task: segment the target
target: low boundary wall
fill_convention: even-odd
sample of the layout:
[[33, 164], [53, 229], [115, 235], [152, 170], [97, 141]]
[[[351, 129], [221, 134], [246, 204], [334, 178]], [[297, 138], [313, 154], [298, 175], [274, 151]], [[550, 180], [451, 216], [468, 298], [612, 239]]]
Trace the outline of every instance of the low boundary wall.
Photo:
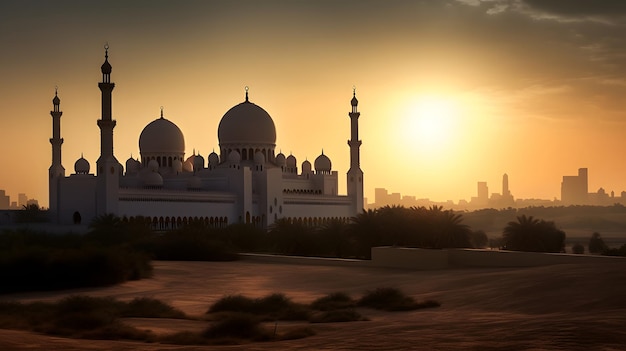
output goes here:
[[374, 247], [372, 251], [372, 266], [381, 267], [409, 269], [424, 270], [441, 269], [457, 267], [529, 267], [559, 264], [577, 264], [619, 262], [626, 262], [623, 257], [551, 253], [541, 253], [497, 250], [475, 249], [429, 249], [386, 247]]

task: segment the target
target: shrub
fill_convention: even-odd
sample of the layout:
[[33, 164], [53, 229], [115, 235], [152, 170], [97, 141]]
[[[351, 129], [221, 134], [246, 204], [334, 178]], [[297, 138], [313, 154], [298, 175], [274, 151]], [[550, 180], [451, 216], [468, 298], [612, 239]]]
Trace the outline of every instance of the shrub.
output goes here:
[[212, 305], [210, 307], [207, 313], [213, 313], [227, 311], [233, 312], [252, 313], [254, 306], [255, 302], [253, 299], [246, 297], [242, 295], [230, 295], [222, 298], [217, 301]]
[[598, 232], [594, 232], [591, 237], [589, 241], [588, 248], [589, 246], [589, 252], [595, 254], [601, 254], [605, 252], [608, 248], [608, 247]]
[[138, 243], [136, 247], [149, 253], [156, 259], [161, 260], [202, 261], [232, 261], [238, 259], [238, 255], [223, 242], [210, 237], [205, 233], [185, 232], [186, 228], [175, 232], [169, 232], [161, 236], [153, 236]]
[[132, 317], [155, 318], [185, 318], [186, 314], [168, 304], [156, 299], [145, 297], [140, 297], [134, 299], [128, 303], [126, 305], [120, 312], [120, 317]]
[[607, 248], [603, 253], [604, 255], [611, 256], [619, 256], [626, 257], [626, 244], [624, 244], [619, 248]]
[[203, 336], [210, 338], [239, 338], [256, 340], [260, 340], [269, 338], [269, 332], [261, 328], [260, 321], [258, 317], [242, 313], [234, 313], [223, 319], [215, 322], [209, 328], [204, 331]]
[[49, 334], [84, 338], [105, 339], [124, 339], [154, 341], [154, 336], [151, 332], [142, 331], [121, 322], [119, 318], [127, 314], [138, 316], [160, 315], [165, 317], [184, 314], [156, 300], [137, 299], [128, 303], [119, 301], [106, 297], [102, 298], [85, 296], [70, 296], [55, 303], [39, 302], [25, 304], [14, 302], [0, 302], [0, 327], [30, 330]]
[[319, 298], [311, 303], [311, 308], [322, 311], [327, 311], [341, 309], [351, 308], [356, 306], [356, 302], [348, 295], [342, 292], [336, 292]]
[[309, 316], [309, 312], [304, 306], [294, 303], [283, 294], [275, 293], [262, 298], [254, 299], [247, 298], [241, 295], [227, 296], [219, 300], [209, 308], [207, 313], [224, 312], [233, 312], [246, 313], [261, 316], [266, 320], [307, 320]]
[[439, 307], [441, 303], [431, 300], [429, 300], [422, 303], [418, 303], [411, 297], [406, 295], [396, 288], [378, 288], [373, 291], [369, 291], [358, 301], [358, 305], [371, 308], [390, 311], [403, 311], [434, 307]]
[[358, 321], [365, 320], [364, 317], [353, 309], [345, 309], [329, 310], [316, 314], [311, 317], [309, 321], [312, 323], [326, 323], [343, 322]]
[[575, 254], [584, 254], [585, 250], [585, 248], [583, 244], [577, 243], [572, 246], [572, 252]]

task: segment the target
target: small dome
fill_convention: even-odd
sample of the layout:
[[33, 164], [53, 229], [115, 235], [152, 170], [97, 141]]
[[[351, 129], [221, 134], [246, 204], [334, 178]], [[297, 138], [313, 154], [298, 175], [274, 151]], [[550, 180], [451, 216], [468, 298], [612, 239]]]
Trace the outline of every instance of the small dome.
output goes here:
[[199, 154], [198, 155], [194, 155], [193, 159], [194, 171], [199, 171], [203, 169], [204, 169], [205, 161], [203, 157]]
[[238, 144], [262, 144], [270, 146], [274, 146], [276, 141], [276, 129], [273, 121], [270, 115], [262, 108], [247, 100], [231, 108], [222, 118], [219, 124], [218, 131], [219, 145]]
[[213, 151], [208, 157], [208, 162], [210, 166], [217, 166], [219, 163], [219, 155]]
[[286, 164], [286, 160], [285, 156], [282, 152], [275, 156], [276, 165], [280, 166], [284, 166]]
[[254, 156], [254, 162], [257, 164], [264, 164], [265, 162], [265, 155], [259, 151], [257, 151]]
[[302, 164], [302, 173], [307, 173], [311, 172], [311, 163], [307, 160], [305, 160]]
[[200, 177], [196, 175], [190, 176], [187, 182], [187, 188], [190, 189], [201, 189], [202, 187], [202, 181]]
[[158, 172], [154, 171], [149, 171], [151, 172], [146, 172], [143, 177], [143, 182], [144, 186], [153, 187], [159, 187], [163, 185], [163, 179], [161, 175]]
[[315, 171], [320, 172], [330, 172], [331, 170], [331, 160], [322, 152], [323, 153], [314, 160]]
[[194, 169], [193, 166], [192, 158], [190, 157], [183, 163], [182, 164], [182, 170], [185, 172], [193, 172]]
[[159, 168], [159, 165], [157, 161], [153, 159], [148, 162], [148, 169], [152, 172], [157, 172]]
[[241, 155], [236, 150], [232, 150], [228, 156], [228, 161], [231, 163], [239, 163], [241, 160]]
[[76, 175], [77, 174], [89, 174], [90, 169], [90, 165], [88, 161], [81, 155], [81, 158], [80, 158], [76, 161], [74, 167]]
[[352, 106], [356, 106], [358, 105], [358, 101], [355, 95], [355, 93], [353, 93], [353, 98], [351, 100], [351, 104]]
[[55, 96], [52, 101], [54, 105], [59, 105], [60, 103], [60, 99], [55, 91]]
[[182, 172], [183, 166], [182, 162], [178, 159], [174, 159], [172, 163], [172, 167], [173, 171], [178, 173], [181, 172]]
[[296, 167], [297, 161], [295, 157], [296, 156], [291, 155], [286, 158], [286, 163], [287, 167], [294, 168]]
[[131, 157], [126, 161], [126, 173], [135, 173], [139, 171], [140, 166], [139, 162]]
[[184, 136], [180, 129], [172, 122], [167, 119], [161, 117], [148, 124], [142, 131], [140, 135], [139, 144], [140, 152], [144, 155], [153, 153], [162, 154], [169, 154], [173, 153], [178, 154], [183, 154], [185, 147]]

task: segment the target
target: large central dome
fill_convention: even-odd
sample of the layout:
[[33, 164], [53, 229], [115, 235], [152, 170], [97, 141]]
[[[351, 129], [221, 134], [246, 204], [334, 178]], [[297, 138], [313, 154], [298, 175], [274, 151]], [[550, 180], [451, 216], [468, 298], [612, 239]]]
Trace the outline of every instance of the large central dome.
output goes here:
[[231, 108], [222, 118], [219, 125], [218, 132], [219, 142], [221, 146], [246, 144], [257, 145], [274, 146], [276, 141], [276, 131], [274, 123], [269, 114], [262, 108], [253, 103], [249, 102], [246, 97], [246, 101], [239, 104]]
[[181, 131], [175, 124], [162, 117], [148, 124], [143, 130], [140, 136], [139, 143], [140, 153], [184, 153], [185, 146], [183, 133]]

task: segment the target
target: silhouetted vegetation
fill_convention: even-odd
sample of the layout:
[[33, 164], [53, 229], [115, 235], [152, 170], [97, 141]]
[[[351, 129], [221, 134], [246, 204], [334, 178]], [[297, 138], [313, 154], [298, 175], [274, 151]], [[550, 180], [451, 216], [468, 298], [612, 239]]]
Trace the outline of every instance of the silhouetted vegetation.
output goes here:
[[358, 300], [358, 305], [360, 306], [389, 311], [405, 311], [426, 308], [439, 307], [440, 303], [433, 300], [429, 300], [424, 302], [418, 303], [410, 296], [406, 295], [396, 288], [378, 288], [372, 291], [368, 291], [362, 298]]
[[255, 315], [260, 317], [264, 320], [307, 320], [309, 317], [309, 311], [304, 305], [298, 304], [293, 302], [283, 294], [275, 293], [262, 298], [255, 299], [251, 299], [241, 295], [227, 296], [219, 300], [211, 306], [207, 313], [228, 312], [245, 313]]
[[371, 258], [370, 247], [392, 245], [423, 248], [471, 248], [471, 228], [463, 223], [463, 216], [450, 210], [445, 210], [436, 206], [428, 208], [422, 207], [414, 207], [408, 208], [397, 206], [386, 206], [375, 210], [367, 210], [355, 217], [349, 227], [349, 232], [357, 250], [356, 255], [362, 258]]
[[500, 231], [509, 222], [522, 215], [554, 221], [564, 228], [569, 229], [581, 229], [593, 231], [622, 232], [626, 222], [626, 207], [620, 204], [609, 206], [574, 205], [570, 206], [552, 206], [548, 207], [540, 206], [534, 206], [522, 208], [492, 209], [483, 209], [464, 213], [464, 222], [476, 230], [483, 230], [488, 233]]
[[517, 221], [512, 221], [508, 223], [503, 232], [503, 244], [505, 249], [509, 250], [535, 252], [563, 252], [565, 243], [565, 233], [555, 227], [554, 222], [535, 219], [531, 216], [522, 215], [517, 217]]
[[317, 299], [311, 303], [311, 308], [322, 311], [328, 311], [332, 310], [352, 308], [356, 307], [356, 302], [348, 294], [340, 292], [332, 293]]
[[15, 221], [18, 223], [35, 223], [48, 222], [49, 220], [47, 213], [47, 211], [42, 210], [38, 205], [34, 204], [24, 205], [22, 210], [16, 212]]
[[618, 248], [607, 248], [603, 253], [603, 255], [612, 256], [619, 256], [626, 257], [626, 244], [624, 244]]
[[585, 250], [585, 249], [584, 245], [580, 244], [581, 243], [577, 243], [572, 246], [572, 253], [577, 254], [584, 254]]
[[33, 232], [25, 230], [6, 231], [0, 235], [0, 289], [0, 293], [37, 290], [52, 290], [91, 286], [99, 286], [115, 284], [121, 282], [149, 277], [153, 271], [148, 256], [125, 246], [98, 246], [87, 237], [76, 235], [52, 235]]
[[151, 332], [139, 330], [122, 322], [119, 318], [126, 317], [167, 318], [187, 318], [185, 314], [160, 301], [146, 298], [141, 298], [126, 302], [119, 301], [111, 298], [103, 298], [83, 296], [71, 296], [54, 303], [40, 302], [22, 304], [15, 302], [0, 302], [0, 328], [13, 329], [25, 329], [48, 334], [72, 337], [94, 339], [124, 339], [148, 341], [154, 341], [155, 337]]
[[591, 237], [588, 244], [589, 252], [593, 254], [601, 254], [607, 251], [608, 247], [598, 232], [594, 232]]

